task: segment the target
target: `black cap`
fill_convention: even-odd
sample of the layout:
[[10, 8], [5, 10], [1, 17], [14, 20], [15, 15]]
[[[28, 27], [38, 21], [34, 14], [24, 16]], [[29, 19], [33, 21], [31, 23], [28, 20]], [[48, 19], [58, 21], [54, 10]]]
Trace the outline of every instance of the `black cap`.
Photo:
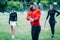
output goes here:
[[27, 6], [34, 5], [34, 3], [33, 2], [29, 2]]

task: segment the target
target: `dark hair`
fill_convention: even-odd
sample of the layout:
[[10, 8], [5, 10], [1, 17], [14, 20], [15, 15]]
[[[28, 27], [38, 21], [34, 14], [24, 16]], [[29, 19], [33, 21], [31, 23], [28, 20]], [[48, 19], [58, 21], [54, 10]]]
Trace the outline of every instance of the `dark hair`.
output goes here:
[[27, 6], [34, 5], [35, 5], [34, 2], [29, 2], [27, 5]]
[[52, 4], [49, 5], [53, 6], [53, 9], [55, 9], [54, 5]]
[[11, 11], [15, 11], [13, 8]]
[[51, 4], [49, 4], [53, 6], [55, 5]]

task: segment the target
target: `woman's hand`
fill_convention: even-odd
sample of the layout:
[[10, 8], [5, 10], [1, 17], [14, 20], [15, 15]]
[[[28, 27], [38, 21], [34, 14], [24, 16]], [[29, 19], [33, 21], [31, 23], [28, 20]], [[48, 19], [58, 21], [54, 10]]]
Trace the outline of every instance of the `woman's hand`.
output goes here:
[[44, 25], [44, 30], [46, 27], [46, 21], [48, 20], [45, 20]]
[[46, 23], [47, 19], [46, 21], [45, 19], [45, 25]]

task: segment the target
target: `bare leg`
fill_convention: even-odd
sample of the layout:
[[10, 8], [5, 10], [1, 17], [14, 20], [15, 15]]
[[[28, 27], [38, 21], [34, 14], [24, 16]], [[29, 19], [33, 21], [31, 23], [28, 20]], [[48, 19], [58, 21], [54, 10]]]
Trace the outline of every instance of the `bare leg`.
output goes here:
[[14, 26], [11, 26], [12, 38], [14, 38], [15, 28]]

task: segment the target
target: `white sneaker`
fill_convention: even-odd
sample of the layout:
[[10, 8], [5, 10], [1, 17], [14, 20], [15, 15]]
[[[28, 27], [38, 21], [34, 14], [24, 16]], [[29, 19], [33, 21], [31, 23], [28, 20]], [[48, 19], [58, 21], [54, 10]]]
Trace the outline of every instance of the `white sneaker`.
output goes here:
[[12, 38], [15, 38], [13, 35]]

